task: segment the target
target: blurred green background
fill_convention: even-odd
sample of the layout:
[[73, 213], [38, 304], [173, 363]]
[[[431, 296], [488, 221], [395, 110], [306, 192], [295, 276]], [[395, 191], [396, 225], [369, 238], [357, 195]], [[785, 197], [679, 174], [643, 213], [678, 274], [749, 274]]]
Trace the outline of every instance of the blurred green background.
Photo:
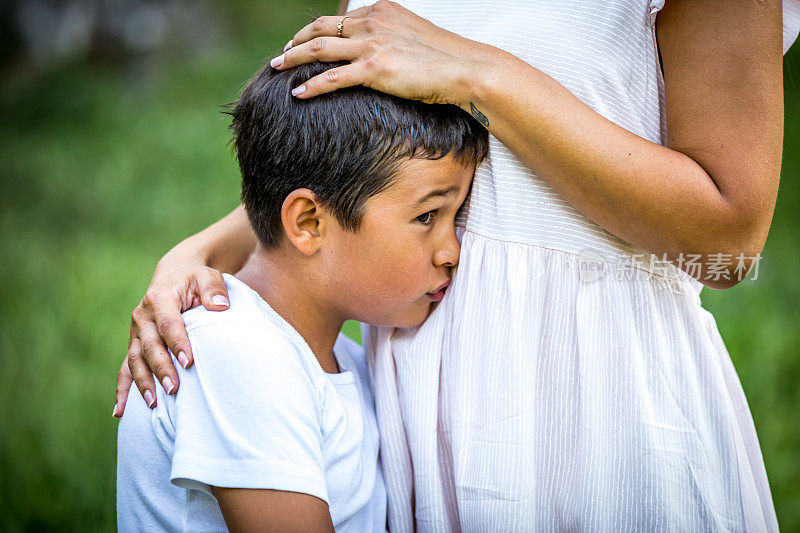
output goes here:
[[[110, 530], [115, 528], [115, 466], [117, 421], [111, 417], [116, 374], [126, 349], [130, 313], [148, 285], [156, 260], [178, 241], [223, 216], [238, 203], [238, 172], [227, 144], [227, 119], [216, 106], [234, 100], [246, 79], [310, 19], [310, 7], [324, 14], [334, 14], [337, 0], [218, 2], [196, 3], [161, 1], [168, 14], [138, 13], [138, 26], [125, 14], [126, 27], [116, 33], [113, 26], [51, 58], [69, 39], [58, 33], [54, 43], [34, 44], [25, 56], [8, 38], [9, 18], [0, 23], [1, 62], [0, 127], [0, 393], [0, 530]], [[783, 174], [775, 219], [757, 281], [747, 281], [728, 291], [703, 290], [703, 303], [715, 316], [746, 391], [758, 431], [782, 529], [800, 531], [800, 388], [794, 386], [800, 376], [800, 279], [794, 277], [800, 258], [797, 240], [800, 218], [800, 44], [785, 58], [786, 124]], [[351, 323], [346, 331], [357, 338], [359, 332]], [[155, 24], [161, 33], [143, 32]], [[190, 10], [188, 18], [175, 10]]]

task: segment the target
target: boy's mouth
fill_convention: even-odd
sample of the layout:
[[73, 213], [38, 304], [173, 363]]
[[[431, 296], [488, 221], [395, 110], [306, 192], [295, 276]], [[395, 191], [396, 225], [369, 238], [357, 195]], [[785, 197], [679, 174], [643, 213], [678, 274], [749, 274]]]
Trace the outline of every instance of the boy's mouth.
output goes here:
[[442, 300], [447, 288], [451, 282], [451, 280], [449, 277], [439, 288], [432, 292], [427, 293], [428, 297], [433, 301], [438, 302]]

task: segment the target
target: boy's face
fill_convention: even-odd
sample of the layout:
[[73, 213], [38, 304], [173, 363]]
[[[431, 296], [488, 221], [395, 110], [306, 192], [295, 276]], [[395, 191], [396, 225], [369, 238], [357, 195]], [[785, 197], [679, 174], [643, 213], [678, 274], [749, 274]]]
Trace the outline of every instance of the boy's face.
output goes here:
[[455, 234], [454, 218], [469, 192], [475, 166], [464, 167], [449, 155], [439, 160], [410, 159], [402, 165], [391, 186], [367, 201], [363, 220], [359, 232], [353, 233], [336, 226], [330, 236], [331, 277], [332, 295], [340, 295], [336, 305], [353, 319], [372, 324], [401, 327], [413, 327], [422, 323], [430, 312], [434, 303], [441, 300], [445, 291], [440, 289], [449, 282], [460, 253], [460, 247]]

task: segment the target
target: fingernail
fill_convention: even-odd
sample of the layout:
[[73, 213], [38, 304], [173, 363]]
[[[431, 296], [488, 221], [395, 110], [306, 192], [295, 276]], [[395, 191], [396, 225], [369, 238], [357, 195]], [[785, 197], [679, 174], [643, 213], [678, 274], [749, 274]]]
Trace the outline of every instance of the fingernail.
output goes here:
[[283, 49], [284, 52], [289, 49], [293, 46], [293, 40], [289, 40]]
[[292, 95], [297, 96], [304, 93], [306, 91], [306, 87], [305, 85], [301, 85], [291, 91]]
[[225, 296], [221, 295], [216, 295], [212, 298], [212, 303], [215, 305], [226, 306], [230, 305], [228, 300]]
[[144, 398], [147, 404], [150, 408], [152, 408], [155, 402], [155, 400], [150, 390], [146, 390], [144, 394]]
[[271, 67], [276, 68], [282, 66], [284, 62], [284, 54], [272, 59], [270, 62]]
[[188, 366], [189, 362], [187, 357], [183, 351], [180, 351], [177, 358], [179, 362], [184, 369], [188, 368]]
[[118, 417], [118, 404], [115, 403], [112, 414], [113, 417]]
[[162, 381], [163, 386], [167, 393], [167, 394], [171, 394], [173, 390], [174, 386], [173, 382], [169, 376], [165, 376]]

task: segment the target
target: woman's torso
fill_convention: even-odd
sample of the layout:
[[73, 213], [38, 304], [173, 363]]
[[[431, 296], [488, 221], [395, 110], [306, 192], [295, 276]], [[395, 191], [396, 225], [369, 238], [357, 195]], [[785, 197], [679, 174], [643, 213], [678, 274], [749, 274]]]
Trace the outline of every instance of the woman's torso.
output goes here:
[[[411, 330], [366, 327], [362, 332], [371, 359], [385, 475], [390, 504], [390, 528], [397, 531], [504, 530], [774, 529], [777, 525], [757, 439], [742, 390], [711, 315], [699, 305], [699, 283], [680, 270], [606, 232], [568, 204], [492, 136], [489, 159], [477, 168], [471, 196], [457, 223], [462, 243], [461, 259], [448, 294], [422, 326]], [[664, 94], [652, 19], [660, 0], [564, 1], [400, 0], [402, 5], [447, 30], [506, 50], [557, 80], [589, 107], [620, 126], [658, 144], [665, 141]], [[373, 2], [355, 0], [348, 9]]]

